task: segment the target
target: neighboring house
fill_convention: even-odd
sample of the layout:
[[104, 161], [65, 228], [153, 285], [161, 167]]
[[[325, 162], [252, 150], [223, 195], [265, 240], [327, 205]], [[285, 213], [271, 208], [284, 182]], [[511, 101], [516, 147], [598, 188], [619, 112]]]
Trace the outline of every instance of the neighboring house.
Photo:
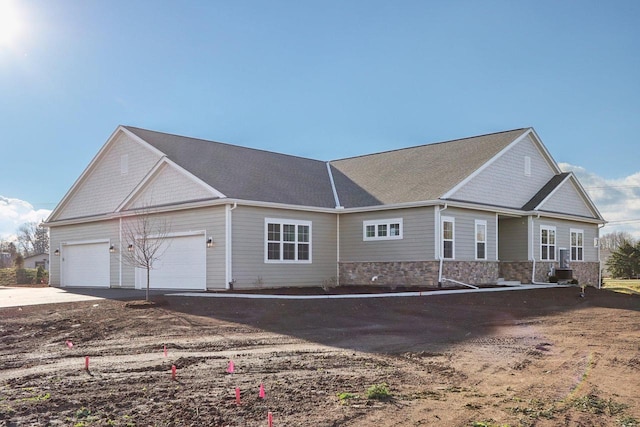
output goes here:
[[584, 284], [597, 285], [599, 277], [597, 238], [603, 219], [573, 173], [563, 173], [532, 128], [527, 128], [326, 162], [141, 129], [119, 126], [48, 218], [51, 248], [50, 283], [57, 286], [144, 287], [145, 277], [123, 261], [129, 243], [123, 236], [123, 229], [141, 213], [170, 222], [170, 232], [164, 253], [150, 276], [152, 288], [216, 290], [260, 287], [315, 286], [333, 282], [345, 285], [378, 284], [401, 286], [449, 286], [457, 281], [470, 284], [487, 284], [499, 281], [546, 282], [550, 271], [558, 265], [560, 247], [569, 250], [574, 277]]
[[30, 268], [34, 269], [42, 266], [46, 270], [48, 270], [49, 264], [49, 253], [42, 253], [40, 254], [33, 255], [24, 258], [24, 268]]

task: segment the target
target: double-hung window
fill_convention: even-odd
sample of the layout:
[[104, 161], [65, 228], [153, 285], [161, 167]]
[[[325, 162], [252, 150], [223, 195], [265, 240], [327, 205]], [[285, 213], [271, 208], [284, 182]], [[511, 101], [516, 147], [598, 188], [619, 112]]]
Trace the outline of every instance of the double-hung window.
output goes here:
[[584, 231], [580, 229], [570, 229], [570, 245], [571, 261], [584, 261]]
[[476, 258], [478, 260], [486, 260], [487, 258], [486, 248], [487, 236], [487, 222], [484, 220], [475, 220], [475, 236]]
[[543, 261], [555, 261], [556, 245], [556, 227], [552, 226], [546, 226], [542, 225], [540, 228], [540, 259]]
[[455, 219], [452, 217], [446, 217], [442, 216], [442, 257], [445, 259], [455, 259]]
[[312, 225], [310, 221], [289, 220], [281, 219], [265, 218], [265, 262], [270, 263], [310, 263], [312, 259], [311, 242], [311, 231]]
[[363, 221], [363, 241], [380, 240], [388, 240], [403, 239], [403, 222], [402, 218], [394, 218], [396, 219], [373, 220]]

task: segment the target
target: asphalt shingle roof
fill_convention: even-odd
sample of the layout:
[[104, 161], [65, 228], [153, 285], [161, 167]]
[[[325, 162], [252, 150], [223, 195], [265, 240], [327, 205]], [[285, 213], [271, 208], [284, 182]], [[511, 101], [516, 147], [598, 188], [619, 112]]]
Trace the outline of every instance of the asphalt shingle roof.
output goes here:
[[[341, 205], [347, 208], [420, 201], [434, 200], [439, 198], [529, 129], [518, 129], [509, 131], [337, 160], [329, 162]], [[162, 152], [171, 160], [228, 197], [246, 200], [272, 202], [296, 205], [332, 208], [336, 206], [326, 162], [222, 143], [146, 130], [128, 126], [124, 127]]]
[[162, 152], [171, 160], [228, 197], [238, 199], [331, 208], [336, 206], [325, 162], [222, 143], [156, 132], [128, 126], [124, 127]]
[[[389, 204], [420, 201], [435, 200], [439, 198], [497, 154], [508, 145], [528, 130], [523, 128], [515, 130], [408, 148], [339, 160], [331, 162], [333, 167], [351, 180], [354, 186], [361, 188], [372, 200], [377, 200], [379, 204]], [[367, 200], [362, 200], [359, 195], [355, 197], [343, 188], [338, 188], [340, 200], [346, 207], [366, 206]]]

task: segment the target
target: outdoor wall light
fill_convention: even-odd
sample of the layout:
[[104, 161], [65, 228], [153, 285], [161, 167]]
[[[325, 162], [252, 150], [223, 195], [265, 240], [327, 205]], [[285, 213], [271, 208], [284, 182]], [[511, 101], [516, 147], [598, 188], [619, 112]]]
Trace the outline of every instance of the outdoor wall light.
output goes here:
[[208, 238], [207, 243], [206, 241], [207, 248], [212, 248], [215, 244], [212, 238]]
[[60, 251], [61, 250], [57, 249], [54, 251], [54, 255], [56, 256], [59, 256], [60, 255]]
[[114, 245], [111, 245], [109, 248], [109, 252], [112, 253], [114, 253], [116, 251]]
[[127, 248], [128, 251], [131, 252], [133, 251], [133, 244], [129, 244]]

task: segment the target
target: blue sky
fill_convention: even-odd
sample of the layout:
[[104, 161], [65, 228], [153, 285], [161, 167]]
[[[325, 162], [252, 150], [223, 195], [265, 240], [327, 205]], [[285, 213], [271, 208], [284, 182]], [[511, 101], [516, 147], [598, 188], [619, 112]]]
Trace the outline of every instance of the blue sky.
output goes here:
[[[326, 160], [529, 126], [533, 126], [557, 162], [575, 171], [609, 221], [640, 220], [640, 167], [638, 163], [640, 119], [640, 1], [383, 1], [369, 0], [277, 1], [146, 1], [0, 0], [0, 18], [15, 14], [11, 21], [18, 24], [10, 36], [0, 31], [0, 141], [3, 171], [0, 181], [0, 237], [13, 233], [25, 218], [43, 216], [57, 204], [118, 125], [122, 124]], [[640, 236], [640, 221], [608, 225], [604, 232], [625, 229]]]

